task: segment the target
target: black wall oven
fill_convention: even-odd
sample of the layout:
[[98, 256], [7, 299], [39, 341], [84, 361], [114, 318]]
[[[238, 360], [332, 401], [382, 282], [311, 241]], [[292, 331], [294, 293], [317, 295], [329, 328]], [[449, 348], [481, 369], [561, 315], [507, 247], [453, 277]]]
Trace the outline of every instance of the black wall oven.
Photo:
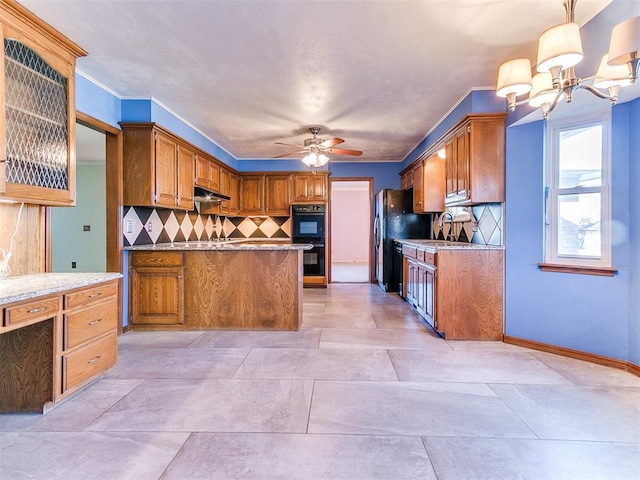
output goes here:
[[325, 204], [294, 204], [292, 207], [292, 239], [293, 243], [309, 243], [313, 244], [313, 248], [303, 252], [303, 264], [304, 276], [325, 276]]

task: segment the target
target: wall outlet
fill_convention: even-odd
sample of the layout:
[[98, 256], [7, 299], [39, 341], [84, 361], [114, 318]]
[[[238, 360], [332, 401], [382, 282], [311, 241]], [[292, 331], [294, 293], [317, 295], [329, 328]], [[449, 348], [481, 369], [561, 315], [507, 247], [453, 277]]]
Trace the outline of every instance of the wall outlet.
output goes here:
[[152, 227], [153, 225], [151, 221], [150, 220], [147, 224], [147, 232], [152, 232]]
[[72, 261], [71, 264], [71, 268], [75, 269], [76, 267], [77, 269], [77, 263], [76, 261]]
[[125, 229], [125, 233], [133, 233], [133, 223], [131, 220], [127, 220], [126, 223]]

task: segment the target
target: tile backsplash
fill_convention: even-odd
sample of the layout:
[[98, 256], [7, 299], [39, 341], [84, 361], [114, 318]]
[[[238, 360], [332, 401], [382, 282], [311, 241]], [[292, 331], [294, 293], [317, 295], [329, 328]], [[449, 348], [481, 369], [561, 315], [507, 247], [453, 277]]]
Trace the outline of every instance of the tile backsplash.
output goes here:
[[440, 215], [434, 213], [433, 220], [433, 233], [434, 239], [445, 240], [452, 227], [454, 235], [458, 241], [478, 244], [493, 245], [503, 245], [503, 203], [490, 203], [466, 207], [449, 207], [448, 210], [455, 216], [465, 211], [471, 212], [471, 220], [464, 222], [444, 222], [442, 229], [438, 225]]
[[257, 239], [272, 238], [291, 238], [291, 222], [289, 217], [228, 217], [217, 215], [200, 214], [196, 212], [188, 212], [176, 210], [156, 209], [145, 207], [124, 207], [123, 226], [124, 246], [190, 241], [207, 241], [222, 238], [253, 238]]

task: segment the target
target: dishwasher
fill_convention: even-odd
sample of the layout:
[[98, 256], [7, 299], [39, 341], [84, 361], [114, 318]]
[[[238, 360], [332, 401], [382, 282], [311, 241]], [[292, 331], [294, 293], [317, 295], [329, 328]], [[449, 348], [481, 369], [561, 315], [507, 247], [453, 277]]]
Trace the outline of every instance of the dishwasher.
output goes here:
[[394, 276], [398, 281], [398, 295], [403, 298], [403, 263], [402, 244], [394, 241], [393, 266], [393, 270]]

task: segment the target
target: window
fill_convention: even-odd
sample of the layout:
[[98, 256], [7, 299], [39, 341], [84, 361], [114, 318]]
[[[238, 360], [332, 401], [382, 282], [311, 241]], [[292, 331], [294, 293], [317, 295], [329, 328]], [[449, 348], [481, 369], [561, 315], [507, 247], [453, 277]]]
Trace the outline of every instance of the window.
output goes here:
[[550, 122], [547, 127], [546, 198], [545, 263], [583, 267], [610, 267], [610, 209], [609, 194], [610, 149], [609, 145], [610, 131], [610, 112], [604, 112], [594, 116], [582, 117], [578, 120]]

